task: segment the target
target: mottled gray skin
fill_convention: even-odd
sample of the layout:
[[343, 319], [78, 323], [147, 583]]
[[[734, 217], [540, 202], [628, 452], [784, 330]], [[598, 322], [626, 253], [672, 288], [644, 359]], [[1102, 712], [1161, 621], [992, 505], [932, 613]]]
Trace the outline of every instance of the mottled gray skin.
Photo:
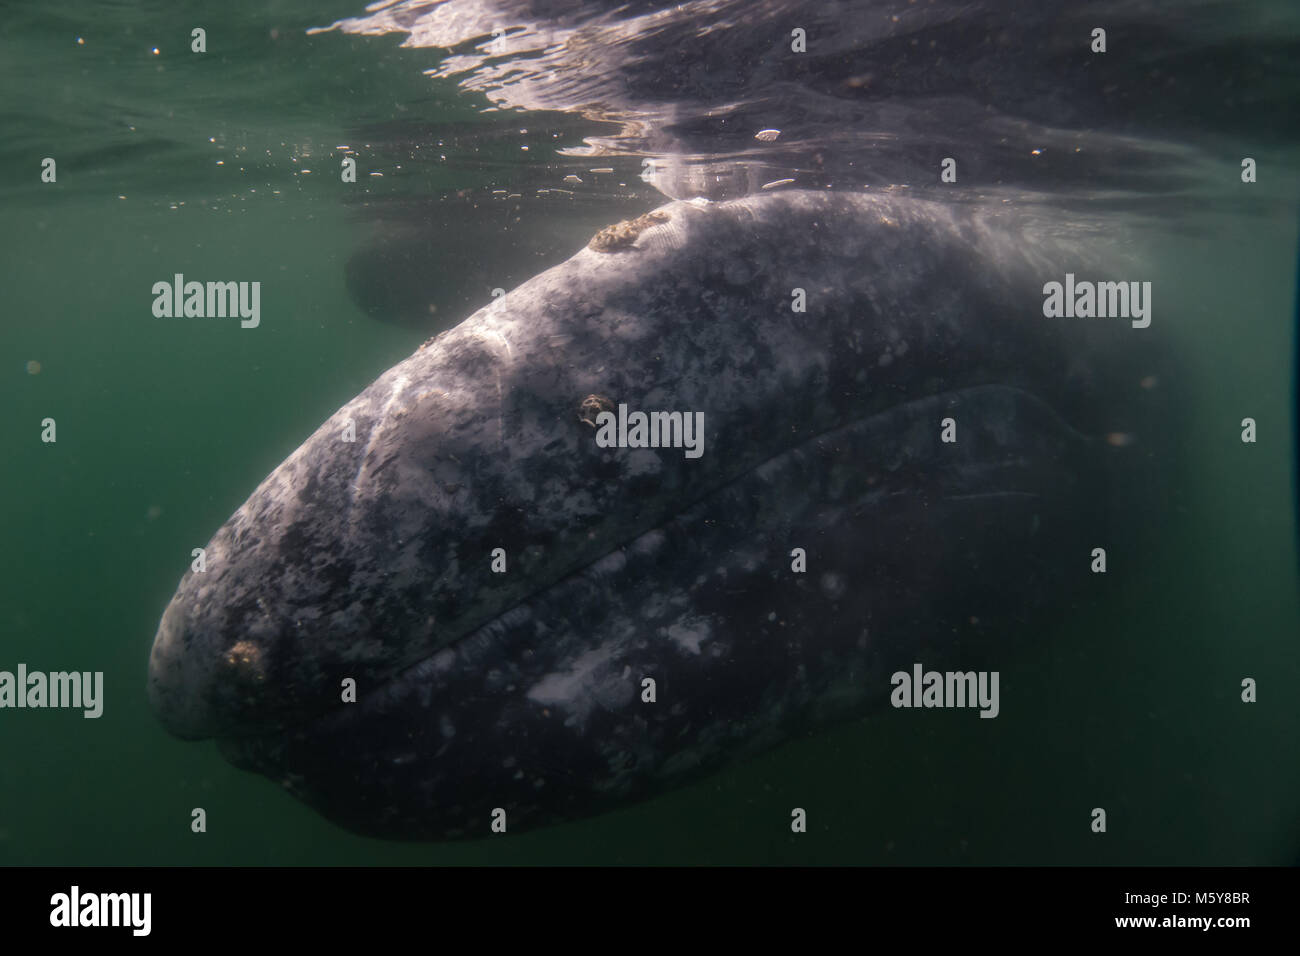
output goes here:
[[[354, 706], [286, 734], [223, 741], [225, 755], [240, 766], [265, 773], [333, 819], [364, 833], [400, 838], [484, 836], [494, 807], [506, 809], [510, 831], [590, 814], [674, 786], [727, 761], [861, 711], [889, 691], [889, 674], [920, 660], [928, 666], [968, 662], [985, 643], [999, 643], [1085, 579], [1079, 559], [1100, 516], [1086, 480], [1088, 443], [1024, 391], [989, 385], [920, 401], [825, 435], [776, 458], [437, 653]], [[949, 414], [971, 423], [959, 449], [940, 450], [936, 423]], [[791, 573], [791, 547], [808, 550], [808, 573]], [[997, 567], [981, 571], [991, 540], [996, 543]], [[655, 702], [643, 700], [644, 678], [655, 681]]]
[[[1075, 247], [1059, 247], [1012, 209], [978, 212], [900, 198], [788, 192], [700, 207], [674, 202], [630, 243], [606, 252], [584, 249], [427, 344], [347, 404], [268, 478], [207, 546], [208, 572], [186, 575], [162, 619], [150, 664], [150, 694], [163, 724], [182, 737], [219, 736], [230, 759], [271, 776], [334, 820], [361, 832], [416, 838], [485, 834], [493, 807], [506, 809], [511, 829], [587, 814], [652, 793], [736, 756], [879, 703], [893, 671], [919, 661], [939, 670], [986, 654], [1088, 585], [1087, 548], [1105, 526], [1114, 474], [1141, 461], [1148, 400], [1136, 331], [1120, 320], [1047, 320], [1041, 315], [1042, 282], [1095, 268]], [[577, 410], [592, 393], [637, 409], [705, 412], [705, 456], [691, 461], [678, 449], [601, 449]], [[1112, 431], [1137, 436], [1136, 447], [1114, 449], [1098, 438]], [[940, 419], [954, 417], [960, 430], [957, 444], [939, 443]], [[359, 703], [340, 703], [343, 678], [357, 679]], [[492, 549], [506, 549], [508, 573], [491, 572]], [[808, 551], [808, 572], [790, 570], [794, 547]], [[807, 290], [808, 312], [791, 312], [793, 288]], [[643, 678], [655, 678], [657, 701], [642, 701]], [[356, 423], [356, 443], [341, 441], [348, 419]]]

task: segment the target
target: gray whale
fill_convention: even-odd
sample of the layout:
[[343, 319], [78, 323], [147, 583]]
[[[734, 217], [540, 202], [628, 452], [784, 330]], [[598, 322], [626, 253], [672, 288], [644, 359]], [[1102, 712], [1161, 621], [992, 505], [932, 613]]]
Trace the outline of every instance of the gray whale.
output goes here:
[[[1019, 636], [1038, 633], [1094, 588], [1088, 552], [1131, 521], [1135, 490], [1149, 484], [1164, 420], [1153, 378], [1160, 360], [1127, 321], [1044, 318], [1041, 285], [1070, 271], [1123, 278], [1090, 241], [1017, 207], [941, 204], [901, 197], [788, 191], [712, 204], [677, 202], [521, 285], [393, 367], [332, 417], [264, 481], [207, 545], [207, 571], [186, 573], [162, 617], [149, 662], [149, 694], [163, 726], [183, 738], [217, 737], [228, 760], [271, 777], [334, 821], [365, 834], [417, 839], [486, 835], [494, 808], [506, 810], [510, 831], [599, 812], [680, 784], [737, 757], [884, 704], [892, 671], [997, 662]], [[692, 461], [675, 448], [599, 448], [581, 410], [591, 395], [637, 409], [703, 411], [706, 454]], [[343, 679], [356, 680], [358, 702], [341, 701]], [[945, 418], [956, 420], [957, 442], [939, 440]], [[806, 291], [807, 312], [791, 311], [792, 289]], [[792, 571], [793, 549], [805, 549], [807, 572]], [[491, 570], [496, 548], [506, 551], [506, 573]]]

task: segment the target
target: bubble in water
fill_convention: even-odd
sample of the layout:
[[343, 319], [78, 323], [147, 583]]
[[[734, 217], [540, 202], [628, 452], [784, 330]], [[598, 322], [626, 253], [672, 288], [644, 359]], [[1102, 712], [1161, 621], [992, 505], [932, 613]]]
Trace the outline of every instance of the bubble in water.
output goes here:
[[36, 360], [29, 360], [26, 364], [26, 372], [31, 375], [36, 375], [40, 373], [42, 367], [40, 362]]

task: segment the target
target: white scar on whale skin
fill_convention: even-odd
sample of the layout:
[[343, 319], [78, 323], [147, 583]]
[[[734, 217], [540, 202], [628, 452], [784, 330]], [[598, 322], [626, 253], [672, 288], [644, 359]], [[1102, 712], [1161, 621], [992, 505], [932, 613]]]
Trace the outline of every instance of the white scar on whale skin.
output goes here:
[[367, 444], [351, 486], [350, 504], [355, 505], [357, 496], [366, 467], [379, 433], [387, 421], [387, 415], [393, 404], [402, 394], [409, 383], [409, 377], [404, 374], [400, 374], [395, 377], [393, 386], [380, 414], [371, 428]]
[[[505, 445], [504, 430], [504, 394], [500, 369], [495, 369], [496, 384], [498, 399], [498, 440], [500, 444]], [[486, 339], [490, 336], [494, 336], [505, 346], [507, 363], [513, 364], [513, 351], [507, 338], [498, 329], [486, 329], [477, 336], [481, 339]]]
[[618, 675], [604, 675], [611, 679], [609, 687], [601, 686], [596, 673], [622, 650], [621, 644], [609, 644], [591, 650], [578, 657], [568, 671], [547, 674], [526, 692], [527, 699], [539, 704], [561, 708], [570, 714], [569, 721], [580, 724], [584, 722], [594, 707], [612, 695], [631, 695], [630, 685]]
[[513, 363], [513, 351], [508, 340], [503, 333], [496, 329], [487, 329], [478, 337], [486, 339], [489, 335], [494, 336], [505, 346], [508, 359]]

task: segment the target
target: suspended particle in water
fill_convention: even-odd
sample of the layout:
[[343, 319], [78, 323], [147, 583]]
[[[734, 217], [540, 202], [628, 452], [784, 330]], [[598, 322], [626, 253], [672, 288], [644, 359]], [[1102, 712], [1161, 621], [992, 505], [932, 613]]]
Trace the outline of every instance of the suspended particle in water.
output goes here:
[[40, 362], [36, 360], [29, 360], [26, 364], [26, 370], [29, 375], [38, 375], [41, 371], [42, 367]]

